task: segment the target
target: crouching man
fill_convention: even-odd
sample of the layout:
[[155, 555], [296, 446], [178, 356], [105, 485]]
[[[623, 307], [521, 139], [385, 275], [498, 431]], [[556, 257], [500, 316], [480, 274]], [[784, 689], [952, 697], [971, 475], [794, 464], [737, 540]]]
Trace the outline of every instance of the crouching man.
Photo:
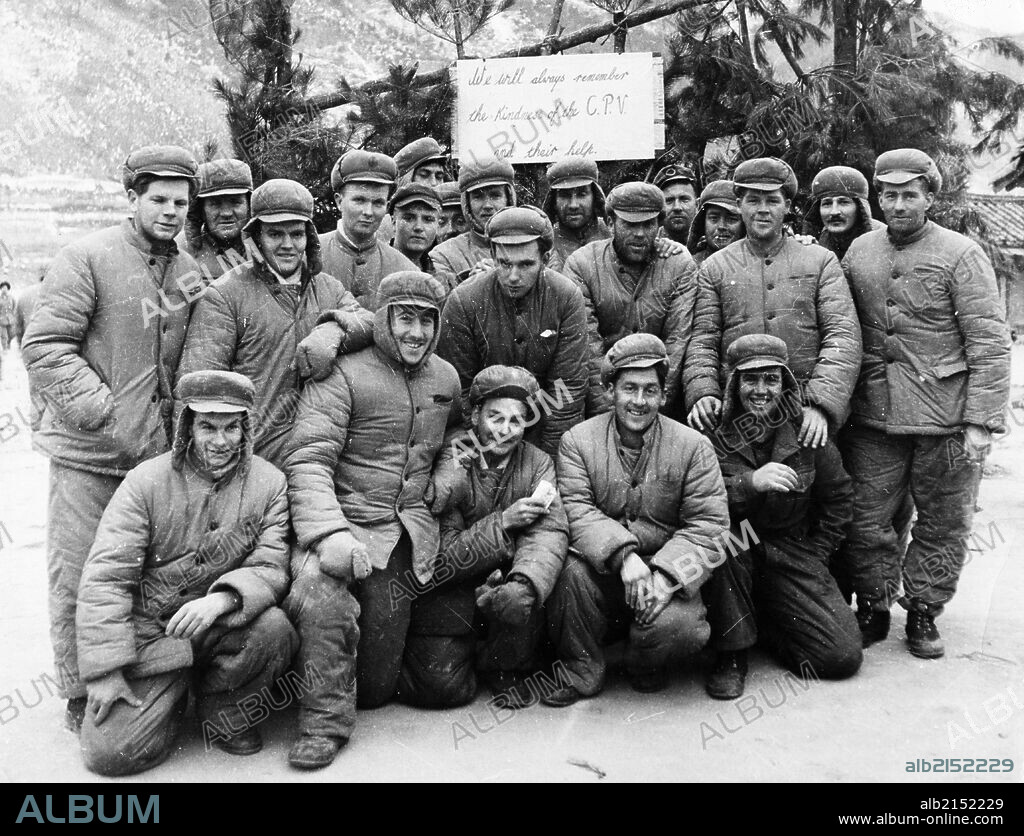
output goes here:
[[[426, 505], [426, 493], [434, 464], [448, 430], [455, 431], [461, 423], [459, 375], [449, 363], [435, 356], [439, 310], [446, 291], [428, 274], [404, 270], [384, 277], [377, 290], [380, 305], [374, 315], [374, 346], [339, 356], [329, 377], [304, 389], [285, 462], [294, 529], [300, 548], [293, 565], [294, 582], [285, 607], [301, 633], [300, 670], [314, 664], [322, 677], [300, 700], [299, 735], [289, 754], [289, 763], [298, 768], [320, 768], [329, 765], [354, 728], [357, 685], [359, 707], [374, 708], [397, 696], [422, 704], [444, 705], [468, 702], [476, 693], [449, 693], [450, 672], [438, 669], [429, 683], [418, 679], [419, 693], [411, 693], [412, 677], [403, 677], [408, 637], [413, 631], [417, 607], [432, 578], [440, 543], [438, 523]], [[411, 583], [416, 586], [412, 595], [400, 594]]]
[[249, 416], [254, 404], [254, 387], [246, 377], [232, 372], [201, 371], [183, 377], [175, 394], [183, 404], [171, 452], [148, 460], [130, 471], [106, 508], [82, 575], [77, 604], [78, 663], [89, 696], [80, 740], [87, 768], [102, 775], [126, 775], [149, 769], [168, 757], [185, 708], [190, 682], [195, 683], [198, 715], [203, 720], [204, 738], [230, 754], [247, 755], [261, 750], [261, 736], [242, 711], [286, 670], [297, 647], [297, 636], [278, 604], [288, 587], [288, 506], [284, 474], [252, 452]]
[[486, 638], [477, 651], [477, 665], [496, 697], [503, 697], [511, 707], [526, 707], [534, 700], [524, 678], [538, 668], [537, 649], [542, 630], [542, 603], [549, 597], [562, 568], [568, 546], [568, 522], [555, 486], [555, 465], [548, 455], [524, 440], [528, 416], [540, 390], [536, 379], [523, 367], [492, 365], [476, 374], [469, 392], [472, 424], [479, 447], [475, 457], [457, 468], [450, 509], [441, 517], [442, 554], [435, 577], [447, 577], [446, 586], [459, 591], [460, 611], [468, 608], [467, 621], [473, 621], [474, 588], [487, 580], [480, 594], [480, 612], [486, 622]]
[[828, 569], [829, 557], [842, 540], [853, 513], [853, 486], [831, 439], [819, 448], [802, 446], [798, 440], [803, 413], [799, 386], [788, 366], [787, 345], [779, 338], [761, 333], [737, 338], [726, 351], [731, 372], [726, 387], [721, 426], [716, 435], [733, 528], [741, 533], [731, 542], [752, 543], [718, 567], [703, 591], [712, 628], [711, 645], [719, 654], [705, 685], [709, 695], [718, 699], [735, 699], [743, 694], [746, 671], [746, 650], [756, 642], [760, 628], [762, 639], [791, 671], [816, 678], [841, 679], [857, 673], [862, 659], [859, 627]]
[[604, 641], [628, 632], [625, 663], [633, 688], [646, 693], [666, 687], [671, 657], [698, 652], [711, 635], [699, 589], [711, 573], [701, 555], [713, 554], [713, 545], [729, 524], [726, 493], [712, 445], [705, 437], [658, 413], [665, 402], [665, 382], [669, 364], [665, 343], [651, 334], [634, 334], [616, 341], [606, 356], [601, 373], [614, 409], [571, 428], [562, 438], [557, 465], [559, 489], [566, 508], [572, 549], [547, 607], [549, 632], [572, 683], [542, 698], [548, 705], [561, 706], [601, 692], [605, 678]]

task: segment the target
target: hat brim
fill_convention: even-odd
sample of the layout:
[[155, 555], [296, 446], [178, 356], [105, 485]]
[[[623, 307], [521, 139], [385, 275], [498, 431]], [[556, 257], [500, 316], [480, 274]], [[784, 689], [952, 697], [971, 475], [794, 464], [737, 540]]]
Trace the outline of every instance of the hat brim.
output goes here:
[[667, 357], [648, 356], [646, 357], [636, 357], [629, 360], [629, 362], [623, 365], [616, 365], [612, 367], [612, 372], [636, 368], [647, 368], [666, 363]]
[[612, 208], [611, 211], [613, 211], [616, 217], [631, 223], [638, 223], [657, 218], [663, 213], [659, 210], [654, 210], [634, 211], [617, 208]]
[[539, 239], [543, 236], [537, 232], [537, 234], [527, 233], [503, 233], [496, 237], [492, 236], [488, 239], [491, 243], [504, 244], [510, 244], [514, 245], [528, 243]]
[[370, 183], [383, 185], [394, 186], [396, 181], [383, 176], [365, 175], [355, 175], [342, 180], [342, 185], [354, 183]]
[[927, 172], [915, 172], [904, 170], [894, 170], [880, 174], [876, 174], [875, 179], [881, 182], [896, 184], [902, 184], [918, 178], [928, 178]]
[[587, 177], [580, 176], [578, 177], [572, 177], [561, 179], [549, 187], [554, 190], [577, 188], [587, 186], [594, 185], [595, 181]]
[[441, 203], [437, 201], [432, 201], [431, 199], [421, 195], [416, 195], [395, 203], [393, 208], [398, 209], [417, 204], [423, 205], [435, 210], [439, 211], [443, 208]]
[[162, 177], [194, 180], [198, 178], [196, 174], [180, 170], [143, 168], [134, 171], [132, 175], [134, 179], [143, 174]]
[[520, 400], [524, 402], [529, 402], [533, 399], [534, 394], [524, 387], [514, 384], [505, 384], [479, 394], [472, 401], [472, 405], [479, 405], [490, 399], [501, 398], [512, 398]]
[[434, 310], [440, 312], [438, 304], [424, 300], [420, 298], [408, 297], [404, 298], [388, 299], [387, 306], [403, 306]]
[[499, 179], [495, 179], [474, 184], [465, 190], [467, 194], [478, 190], [484, 188], [492, 186], [507, 186], [511, 185], [505, 180]]
[[228, 187], [207, 191], [200, 192], [195, 195], [199, 198], [227, 195], [244, 194], [249, 194], [253, 190], [243, 187]]
[[186, 401], [185, 405], [194, 412], [205, 413], [248, 413], [249, 407], [235, 403], [220, 401], [196, 400], [198, 401]]
[[733, 189], [752, 189], [760, 191], [774, 191], [779, 190], [785, 193], [786, 189], [786, 184], [780, 183], [750, 182], [736, 182]]
[[741, 215], [737, 203], [728, 203], [723, 200], [713, 199], [706, 199], [702, 205], [702, 208], [714, 206], [725, 210], [735, 215]]
[[428, 157], [415, 163], [410, 170], [414, 173], [418, 168], [431, 163], [437, 163], [446, 164], [447, 160], [447, 155], [442, 154]]
[[776, 357], [757, 356], [748, 358], [737, 364], [734, 368], [735, 371], [745, 371], [773, 367], [784, 367], [786, 364], [780, 359]]
[[696, 179], [692, 177], [682, 176], [674, 176], [667, 179], [658, 181], [654, 184], [660, 189], [663, 189], [667, 186], [677, 183], [689, 184], [692, 185], [696, 183]]
[[246, 224], [247, 230], [254, 221], [258, 221], [266, 223], [278, 223], [292, 221], [300, 221], [308, 223], [312, 221], [310, 217], [301, 214], [290, 212], [282, 212], [267, 215], [255, 216]]

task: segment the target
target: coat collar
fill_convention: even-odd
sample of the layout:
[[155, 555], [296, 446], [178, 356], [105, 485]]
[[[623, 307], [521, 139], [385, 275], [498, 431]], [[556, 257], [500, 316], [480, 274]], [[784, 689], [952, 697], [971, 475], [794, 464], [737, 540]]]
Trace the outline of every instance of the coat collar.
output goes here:
[[122, 231], [126, 240], [135, 248], [148, 255], [173, 257], [177, 255], [179, 251], [177, 245], [173, 240], [166, 242], [152, 242], [136, 229], [132, 218], [126, 218], [122, 223]]

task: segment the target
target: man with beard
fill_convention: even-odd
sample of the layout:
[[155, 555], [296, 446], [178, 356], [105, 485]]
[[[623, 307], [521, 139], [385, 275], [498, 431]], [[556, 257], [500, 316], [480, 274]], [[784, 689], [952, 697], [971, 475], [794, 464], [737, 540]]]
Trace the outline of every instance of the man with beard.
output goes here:
[[584, 300], [578, 287], [568, 279], [544, 266], [552, 244], [552, 227], [546, 216], [534, 207], [511, 207], [502, 210], [489, 221], [487, 231], [495, 267], [460, 284], [450, 295], [444, 307], [438, 354], [453, 364], [459, 373], [464, 399], [469, 393], [472, 381], [482, 369], [496, 364], [524, 367], [535, 376], [545, 394], [543, 416], [540, 403], [534, 406], [533, 427], [527, 438], [551, 456], [556, 452], [562, 433], [582, 419], [587, 381], [587, 327]]
[[769, 333], [782, 339], [787, 345], [791, 370], [803, 389], [804, 409], [798, 440], [803, 445], [820, 448], [845, 421], [861, 358], [861, 337], [848, 285], [834, 254], [815, 244], [803, 244], [784, 234], [784, 221], [797, 190], [797, 180], [790, 166], [777, 158], [759, 158], [741, 162], [734, 175], [734, 187], [747, 236], [712, 255], [700, 266], [691, 338], [684, 368], [684, 384], [689, 424], [695, 428], [712, 433], [720, 417], [723, 387], [729, 374], [724, 349], [737, 337], [750, 333]]
[[435, 243], [441, 207], [436, 191], [430, 186], [414, 183], [399, 187], [388, 207], [394, 222], [395, 236], [391, 245], [424, 272], [434, 273], [433, 263], [428, 253]]
[[550, 595], [563, 564], [568, 544], [568, 522], [555, 486], [555, 467], [551, 458], [524, 439], [528, 418], [540, 391], [535, 378], [525, 368], [493, 365], [475, 375], [469, 393], [472, 427], [480, 451], [456, 468], [457, 476], [449, 508], [441, 517], [442, 550], [436, 574], [451, 591], [439, 599], [464, 619], [444, 618], [452, 623], [447, 632], [467, 633], [466, 625], [474, 620], [474, 589], [484, 583], [479, 599], [479, 611], [486, 625], [485, 638], [476, 651], [477, 665], [496, 697], [515, 708], [529, 706], [535, 699], [526, 678], [538, 668], [538, 646], [543, 630], [543, 603]]
[[655, 244], [658, 228], [665, 215], [665, 202], [661, 191], [650, 183], [630, 182], [618, 186], [608, 195], [607, 206], [612, 238], [592, 242], [576, 250], [565, 263], [564, 274], [580, 284], [587, 307], [590, 344], [590, 386], [587, 398], [587, 415], [594, 416], [611, 408], [611, 391], [601, 383], [601, 361], [608, 349], [626, 334], [645, 332], [659, 337], [666, 344], [669, 365], [664, 402], [671, 407], [678, 395], [682, 361], [690, 335], [691, 316], [696, 289], [696, 267], [685, 246], [680, 253], [663, 258], [656, 256]]
[[804, 219], [804, 232], [816, 237], [819, 244], [830, 250], [841, 260], [854, 239], [875, 229], [884, 228], [884, 224], [873, 219], [868, 201], [868, 181], [857, 169], [844, 166], [833, 166], [824, 169], [815, 176], [811, 188], [811, 202]]
[[128, 196], [130, 215], [121, 225], [96, 232], [62, 248], [50, 267], [24, 338], [22, 351], [32, 386], [46, 405], [42, 427], [33, 437], [33, 445], [50, 459], [47, 549], [51, 636], [62, 695], [68, 699], [66, 721], [72, 730], [79, 730], [86, 705], [86, 689], [78, 674], [74, 612], [82, 569], [104, 509], [129, 469], [169, 448], [173, 407], [172, 385], [189, 321], [189, 290], [203, 286], [196, 262], [173, 243], [184, 223], [198, 168], [190, 152], [175, 146], [145, 146], [128, 154], [121, 177]]
[[199, 165], [199, 188], [190, 206], [184, 231], [177, 241], [178, 245], [196, 259], [205, 280], [209, 282], [236, 266], [248, 260], [248, 255], [244, 250], [241, 233], [249, 219], [251, 194], [253, 187], [250, 167], [246, 163], [231, 159], [218, 159]]
[[687, 246], [698, 267], [712, 254], [745, 236], [745, 231], [735, 195], [733, 182], [728, 180], [717, 180], [708, 184], [701, 193], [696, 215], [690, 228]]
[[549, 188], [542, 207], [554, 226], [554, 245], [549, 262], [551, 269], [561, 272], [562, 266], [570, 255], [582, 246], [595, 240], [607, 239], [611, 234], [604, 220], [605, 208], [605, 195], [598, 182], [598, 169], [596, 161], [581, 157], [568, 157], [548, 165], [546, 177]]
[[324, 271], [340, 281], [362, 307], [374, 312], [378, 306], [377, 288], [384, 277], [394, 272], [414, 269], [412, 262], [377, 236], [389, 200], [396, 189], [397, 167], [391, 158], [383, 154], [361, 150], [350, 150], [336, 161], [330, 177], [335, 203], [340, 215], [336, 230], [319, 236]]
[[288, 505], [284, 474], [253, 453], [247, 418], [254, 406], [254, 389], [246, 377], [228, 372], [203, 371], [183, 376], [175, 393], [184, 406], [177, 425], [172, 451], [147, 461], [129, 472], [106, 508], [83, 572], [77, 611], [80, 666], [88, 692], [88, 708], [80, 739], [87, 768], [110, 777], [136, 773], [156, 766], [169, 755], [194, 681], [198, 714], [203, 721], [204, 740], [233, 755], [252, 755], [262, 748], [261, 735], [245, 709], [286, 670], [297, 647], [296, 633], [278, 605], [288, 587]]
[[671, 165], [664, 168], [655, 176], [654, 185], [663, 191], [665, 200], [666, 210], [661, 231], [666, 237], [683, 245], [687, 242], [690, 228], [697, 208], [696, 177], [691, 169], [678, 165]]
[[658, 413], [665, 401], [665, 381], [670, 362], [663, 342], [651, 334], [632, 334], [616, 342], [606, 356], [601, 372], [613, 405], [612, 410], [575, 426], [562, 437], [557, 464], [559, 489], [569, 519], [571, 551], [547, 606], [549, 634], [572, 683], [542, 697], [547, 705], [564, 706], [602, 691], [606, 668], [603, 645], [625, 633], [627, 640], [625, 663], [632, 687], [641, 692], [661, 691], [668, 683], [668, 666], [673, 658], [700, 651], [710, 634], [699, 589], [710, 574], [705, 567], [690, 573], [689, 555], [713, 553], [716, 540], [729, 525], [726, 492], [711, 443], [696, 432]]
[[463, 214], [470, 224], [470, 229], [437, 245], [431, 252], [438, 280], [444, 284], [449, 292], [470, 276], [493, 269], [489, 241], [485, 232], [487, 223], [500, 209], [516, 205], [513, 166], [505, 160], [494, 157], [486, 157], [481, 160], [474, 157], [461, 166], [458, 183]]
[[252, 441], [255, 453], [279, 467], [283, 466], [286, 442], [294, 422], [305, 367], [303, 350], [299, 346], [322, 317], [330, 316], [331, 334], [345, 350], [355, 350], [371, 344], [373, 315], [361, 307], [337, 279], [321, 271], [319, 240], [312, 222], [314, 204], [312, 195], [299, 182], [276, 178], [261, 185], [252, 195], [252, 218], [242, 231], [255, 258], [217, 279], [196, 303], [178, 375], [206, 369], [233, 371], [246, 375], [257, 389]]
[[[322, 676], [300, 700], [299, 735], [288, 756], [296, 768], [313, 769], [329, 765], [350, 736], [355, 722], [356, 694], [361, 708], [379, 707], [395, 696], [412, 703], [439, 707], [461, 704], [475, 697], [475, 679], [429, 663], [435, 657], [429, 642], [418, 642], [430, 628], [421, 622], [432, 613], [430, 588], [440, 544], [438, 523], [426, 505], [426, 494], [435, 460], [446, 441], [446, 431], [455, 431], [462, 421], [458, 374], [450, 364], [434, 355], [443, 287], [428, 274], [409, 271], [386, 276], [379, 288], [381, 303], [374, 317], [374, 345], [360, 351], [339, 356], [329, 377], [304, 389], [285, 464], [293, 524], [298, 544], [293, 560], [293, 584], [284, 607], [300, 632], [299, 670], [313, 664]], [[414, 585], [414, 595], [395, 595], [408, 584]]]
[[791, 672], [815, 678], [840, 679], [854, 675], [862, 661], [860, 635], [855, 618], [828, 571], [828, 558], [842, 540], [853, 511], [853, 488], [832, 441], [813, 449], [796, 443], [803, 412], [799, 387], [788, 367], [786, 343], [771, 335], [751, 334], [736, 339], [726, 352], [730, 369], [720, 427], [715, 438], [728, 496], [734, 542], [748, 542], [742, 524], [752, 527], [755, 542], [714, 569], [711, 580], [702, 588], [712, 632], [709, 643], [718, 656], [706, 683], [707, 694], [717, 699], [734, 699], [742, 696], [747, 668], [746, 650], [754, 645], [759, 635]]
[[[975, 241], [929, 221], [927, 215], [943, 182], [933, 159], [918, 149], [898, 149], [882, 153], [875, 162], [875, 182], [887, 226], [854, 239], [843, 262], [863, 328], [864, 357], [851, 407], [851, 422], [843, 437], [846, 464], [855, 483], [854, 515], [845, 549], [858, 602], [857, 616], [866, 646], [887, 637], [891, 604], [903, 587], [898, 602], [907, 610], [906, 635], [909, 652], [923, 659], [942, 657], [945, 648], [934, 621], [953, 596], [964, 564], [983, 464], [994, 433], [1003, 430], [1009, 393], [1010, 341], [991, 263]], [[893, 519], [910, 492], [918, 509], [910, 544], [903, 556]]]

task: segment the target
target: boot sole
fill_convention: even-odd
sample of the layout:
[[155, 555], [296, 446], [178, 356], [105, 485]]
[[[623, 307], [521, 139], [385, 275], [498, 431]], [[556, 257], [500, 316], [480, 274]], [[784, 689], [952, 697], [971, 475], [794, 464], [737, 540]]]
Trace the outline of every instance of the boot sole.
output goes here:
[[940, 648], [924, 648], [911, 644], [908, 640], [907, 644], [909, 652], [916, 657], [926, 659], [934, 659], [944, 657], [944, 647]]

